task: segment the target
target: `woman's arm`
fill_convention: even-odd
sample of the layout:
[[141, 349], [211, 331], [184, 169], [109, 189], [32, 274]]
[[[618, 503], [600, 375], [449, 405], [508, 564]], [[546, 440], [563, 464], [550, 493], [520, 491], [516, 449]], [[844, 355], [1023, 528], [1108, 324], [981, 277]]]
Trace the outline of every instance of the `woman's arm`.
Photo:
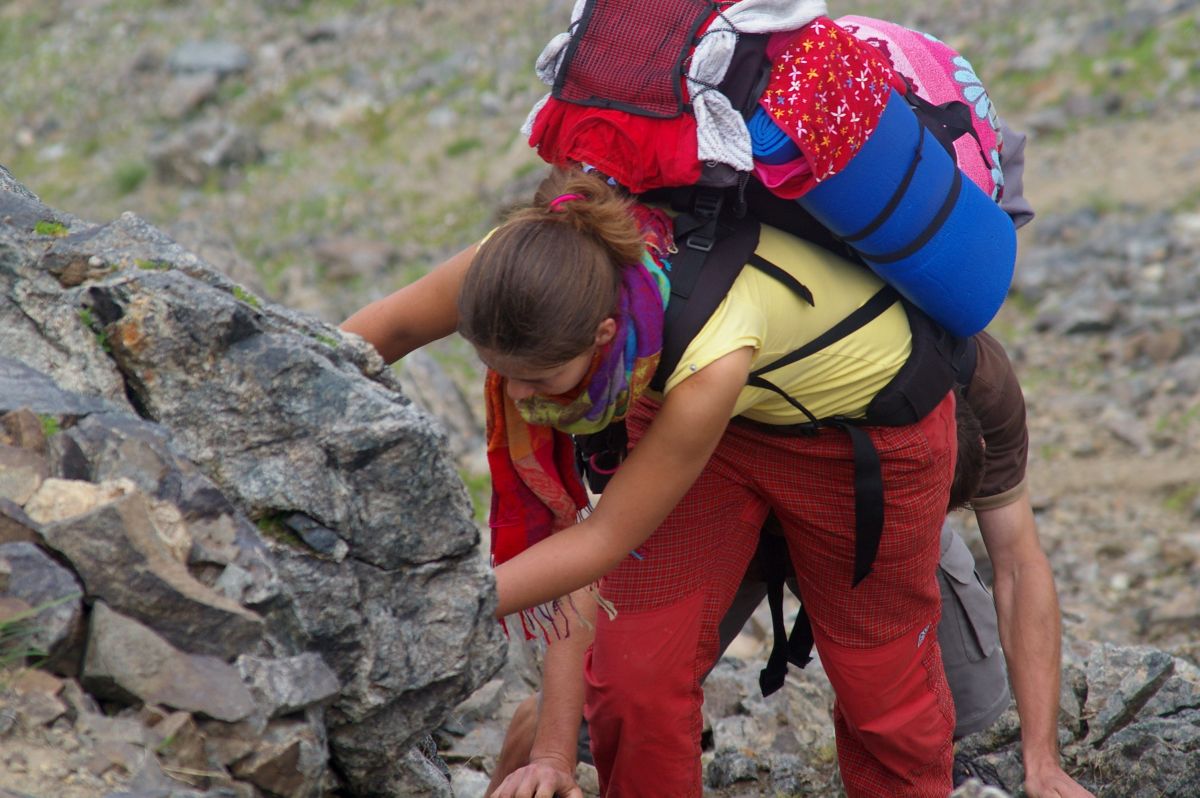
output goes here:
[[425, 276], [393, 293], [362, 308], [345, 320], [340, 326], [344, 331], [358, 334], [374, 346], [386, 362], [392, 363], [417, 348], [454, 332], [458, 322], [457, 302], [462, 283], [477, 248], [473, 245], [437, 266]]
[[[492, 777], [493, 789], [485, 794], [494, 798], [512, 798], [519, 795], [555, 794], [567, 798], [582, 798], [582, 792], [574, 780], [577, 761], [578, 739], [584, 701], [585, 685], [583, 674], [584, 655], [594, 636], [596, 604], [589, 590], [578, 590], [570, 596], [583, 622], [572, 624], [568, 637], [551, 641], [546, 651], [543, 669], [543, 682], [534, 725], [511, 723], [504, 744], [505, 748], [524, 749], [528, 757], [519, 763], [512, 763], [508, 773], [495, 772]], [[523, 741], [512, 739], [524, 736]]]
[[551, 536], [494, 569], [499, 599], [497, 618], [566, 594], [590, 584], [614, 568], [626, 556], [643, 543], [679, 502], [701, 472], [724, 433], [737, 398], [747, 381], [753, 350], [746, 346], [721, 358], [687, 378], [670, 392], [644, 435], [608, 485], [594, 512], [584, 521]]

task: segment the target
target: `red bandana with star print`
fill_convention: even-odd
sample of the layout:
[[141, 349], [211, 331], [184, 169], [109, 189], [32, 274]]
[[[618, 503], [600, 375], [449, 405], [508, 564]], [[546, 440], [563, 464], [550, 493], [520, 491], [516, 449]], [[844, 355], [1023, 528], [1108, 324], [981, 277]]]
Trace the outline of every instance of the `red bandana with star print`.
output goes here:
[[801, 169], [796, 162], [769, 168], [775, 178], [764, 180], [776, 195], [791, 199], [798, 198], [820, 182], [838, 173], [857, 153], [876, 126], [892, 90], [906, 91], [902, 80], [879, 53], [825, 17], [819, 17], [797, 31], [774, 35], [767, 51], [773, 66], [768, 84], [759, 102], [777, 125], [798, 145], [804, 157]]

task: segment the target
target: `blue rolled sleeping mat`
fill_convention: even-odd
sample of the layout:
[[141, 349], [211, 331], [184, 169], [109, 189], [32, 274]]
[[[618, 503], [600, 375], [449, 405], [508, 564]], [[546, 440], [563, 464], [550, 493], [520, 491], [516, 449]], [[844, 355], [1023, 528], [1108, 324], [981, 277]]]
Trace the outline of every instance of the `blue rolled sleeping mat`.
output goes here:
[[[1007, 294], [1013, 274], [1017, 245], [1015, 229], [1007, 214], [958, 168], [952, 157], [920, 122], [903, 96], [893, 91], [875, 130], [858, 153], [839, 173], [822, 181], [796, 201], [825, 227], [854, 248], [875, 273], [955, 335], [966, 337], [982, 330], [997, 313]], [[756, 160], [781, 164], [802, 155], [799, 149], [760, 107], [749, 123]]]

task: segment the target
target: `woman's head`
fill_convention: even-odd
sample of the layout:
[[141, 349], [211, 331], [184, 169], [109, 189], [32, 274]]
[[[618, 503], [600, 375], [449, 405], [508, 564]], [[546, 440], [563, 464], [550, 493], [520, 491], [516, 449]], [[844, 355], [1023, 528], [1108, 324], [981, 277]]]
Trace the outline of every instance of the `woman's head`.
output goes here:
[[628, 201], [599, 178], [576, 171], [556, 170], [542, 183], [531, 204], [514, 212], [480, 247], [465, 278], [459, 298], [459, 332], [480, 350], [487, 364], [506, 376], [546, 378], [548, 372], [592, 354], [598, 344], [607, 342], [618, 306], [621, 265], [640, 261], [645, 242], [629, 210]]

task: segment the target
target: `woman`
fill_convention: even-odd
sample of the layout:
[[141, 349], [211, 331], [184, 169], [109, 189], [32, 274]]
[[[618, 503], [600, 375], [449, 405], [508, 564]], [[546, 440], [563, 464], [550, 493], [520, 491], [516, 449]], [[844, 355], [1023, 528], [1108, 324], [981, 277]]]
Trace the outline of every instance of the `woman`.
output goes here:
[[[389, 361], [456, 328], [473, 344], [489, 370], [489, 454], [498, 498], [492, 503], [499, 617], [549, 603], [600, 580], [601, 613], [586, 661], [587, 711], [602, 788], [608, 795], [700, 795], [701, 680], [718, 650], [717, 627], [754, 552], [765, 515], [773, 510], [782, 524], [821, 658], [837, 695], [835, 714], [842, 776], [850, 795], [943, 796], [949, 792], [954, 714], [936, 640], [939, 594], [935, 576], [940, 528], [954, 465], [954, 402], [950, 394], [918, 423], [902, 427], [865, 427], [881, 461], [884, 490], [883, 533], [871, 574], [852, 589], [855, 563], [854, 458], [847, 434], [827, 427], [802, 435], [773, 432], [805, 421], [796, 401], [817, 417], [861, 417], [870, 401], [898, 373], [912, 351], [907, 315], [898, 302], [856, 331], [775, 374], [785, 395], [747, 385], [749, 373], [812, 340], [876, 294], [882, 284], [868, 271], [765, 227], [757, 253], [794, 274], [812, 291], [811, 306], [761, 271], [744, 269], [727, 297], [686, 350], [659, 397], [644, 390], [656, 366], [672, 244], [665, 214], [630, 202], [595, 176], [563, 170], [548, 177], [531, 206], [512, 217], [477, 248], [459, 254], [420, 281], [358, 312], [342, 326], [369, 339]], [[590, 516], [571, 524], [583, 496], [554, 432], [594, 432], [625, 417], [632, 448]]]

